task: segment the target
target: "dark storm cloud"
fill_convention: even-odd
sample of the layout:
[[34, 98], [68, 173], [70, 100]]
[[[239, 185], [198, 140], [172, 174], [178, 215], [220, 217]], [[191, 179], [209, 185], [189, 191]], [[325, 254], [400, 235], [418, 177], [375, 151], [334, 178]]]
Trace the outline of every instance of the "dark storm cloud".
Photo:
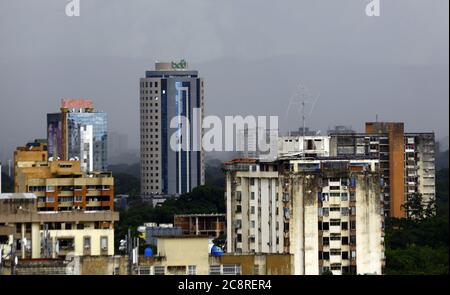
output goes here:
[[139, 124], [138, 79], [158, 60], [187, 59], [206, 79], [206, 114], [255, 114], [284, 116], [280, 122], [282, 129], [297, 128], [300, 123], [298, 110], [293, 109], [285, 116], [289, 101], [300, 80], [320, 97], [308, 122], [311, 127], [323, 131], [336, 124], [350, 125], [360, 131], [366, 120], [374, 120], [377, 113], [381, 120], [405, 121], [408, 131], [436, 131], [438, 139], [448, 135], [448, 0], [381, 0], [381, 17], [367, 17], [364, 11], [367, 0], [324, 1], [198, 0], [81, 0], [81, 16], [70, 18], [65, 15], [66, 0], [1, 0], [0, 5], [0, 159], [12, 158], [12, 148], [35, 138], [45, 137], [45, 113], [57, 111], [61, 97], [84, 97], [93, 99], [97, 108], [108, 112], [110, 129], [129, 134], [130, 147], [138, 147]]

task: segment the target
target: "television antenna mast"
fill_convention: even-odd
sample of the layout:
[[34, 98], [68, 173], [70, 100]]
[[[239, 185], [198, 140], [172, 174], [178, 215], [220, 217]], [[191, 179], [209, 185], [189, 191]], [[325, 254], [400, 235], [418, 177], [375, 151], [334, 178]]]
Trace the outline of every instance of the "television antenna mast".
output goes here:
[[[307, 86], [300, 82], [297, 87], [290, 99], [286, 114], [286, 120], [287, 120], [289, 112], [292, 106], [298, 106], [301, 108], [302, 120], [302, 134], [303, 138], [305, 135], [306, 121], [307, 117], [310, 117], [318, 100], [320, 93], [314, 98]], [[305, 114], [306, 104], [312, 104], [308, 115]], [[289, 131], [289, 135], [292, 133]]]

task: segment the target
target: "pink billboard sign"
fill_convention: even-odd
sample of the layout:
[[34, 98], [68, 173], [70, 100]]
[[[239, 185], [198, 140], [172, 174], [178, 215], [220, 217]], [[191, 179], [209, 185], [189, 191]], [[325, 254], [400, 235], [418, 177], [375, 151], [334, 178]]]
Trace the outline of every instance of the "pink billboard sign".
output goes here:
[[61, 108], [74, 109], [80, 109], [93, 108], [93, 104], [92, 100], [80, 99], [67, 99], [69, 100], [62, 99], [61, 102]]

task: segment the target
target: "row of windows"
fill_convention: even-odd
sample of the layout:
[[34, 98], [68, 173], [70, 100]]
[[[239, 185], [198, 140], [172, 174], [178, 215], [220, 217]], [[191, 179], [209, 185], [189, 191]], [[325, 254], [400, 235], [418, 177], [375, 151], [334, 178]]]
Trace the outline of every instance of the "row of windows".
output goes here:
[[[347, 260], [351, 258], [352, 260], [356, 259], [356, 252], [354, 251], [350, 252], [346, 251], [342, 252], [339, 250], [330, 250], [330, 252], [324, 251], [325, 252], [319, 251], [318, 256], [319, 260], [328, 260], [330, 259], [330, 255], [333, 256], [341, 256], [342, 259]], [[336, 270], [340, 270], [340, 266], [339, 264], [339, 268], [333, 269]], [[351, 257], [350, 255], [351, 252]]]
[[146, 120], [151, 119], [157, 119], [160, 117], [156, 116], [141, 116], [141, 120], [145, 120], [144, 119]]
[[145, 158], [151, 158], [156, 157], [154, 158], [159, 158], [159, 155], [157, 154], [143, 154], [142, 157]]
[[160, 143], [157, 141], [141, 141], [141, 145], [153, 145], [153, 144], [157, 145]]
[[[143, 170], [147, 170], [145, 171], [151, 170], [155, 170], [159, 171], [159, 168], [157, 167], [151, 166], [147, 166], [149, 167], [143, 167], [142, 171]], [[147, 160], [146, 162], [148, 162]]]
[[151, 177], [155, 176], [158, 177], [159, 175], [159, 173], [143, 173], [144, 176], [149, 177], [150, 176]]
[[148, 125], [153, 126], [153, 125], [158, 126], [159, 125], [158, 122], [141, 122], [141, 124], [145, 126], [150, 126]]
[[158, 102], [155, 102], [154, 104], [150, 102], [151, 103], [141, 103], [141, 107], [151, 107], [155, 106], [156, 107], [158, 106]]
[[159, 99], [158, 97], [148, 96], [144, 96], [146, 97], [141, 97], [141, 100], [147, 101], [151, 100], [149, 101], [158, 101]]
[[154, 90], [141, 90], [141, 92], [139, 93], [144, 94], [151, 94], [155, 93], [153, 94], [158, 94], [159, 91], [157, 90], [152, 91]]
[[157, 81], [153, 82], [149, 81], [151, 82], [146, 81], [145, 82], [141, 82], [140, 85], [140, 87], [146, 87], [144, 88], [153, 87], [159, 87], [159, 83]]
[[148, 184], [149, 183], [153, 183], [151, 184], [155, 183], [158, 184], [159, 182], [156, 178], [155, 180], [153, 179], [148, 180], [150, 179], [146, 179], [144, 182]]
[[156, 110], [150, 109], [141, 109], [141, 114], [144, 113], [151, 113], [156, 112], [154, 113], [159, 113], [159, 110], [155, 109]]
[[142, 135], [141, 137], [142, 139], [147, 138], [147, 139], [150, 138], [159, 138], [158, 135], [159, 134], [149, 134], [151, 135], [147, 134], [146, 135]]
[[159, 151], [159, 148], [157, 147], [149, 147], [151, 148], [146, 147], [148, 148], [143, 149], [145, 148], [141, 149], [147, 151], [145, 152], [154, 151]]

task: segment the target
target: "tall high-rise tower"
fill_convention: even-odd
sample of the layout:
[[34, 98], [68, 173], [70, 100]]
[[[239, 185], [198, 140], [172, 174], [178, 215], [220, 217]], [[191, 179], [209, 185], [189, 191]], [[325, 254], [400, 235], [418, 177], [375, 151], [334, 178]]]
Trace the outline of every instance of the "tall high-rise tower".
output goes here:
[[198, 76], [198, 71], [188, 70], [186, 61], [182, 60], [178, 63], [155, 63], [155, 70], [147, 71], [145, 77], [140, 79], [140, 113], [141, 155], [141, 195], [178, 195], [190, 191], [197, 186], [204, 184], [204, 155], [201, 143], [202, 133], [201, 123], [203, 119], [204, 101], [204, 80]]

